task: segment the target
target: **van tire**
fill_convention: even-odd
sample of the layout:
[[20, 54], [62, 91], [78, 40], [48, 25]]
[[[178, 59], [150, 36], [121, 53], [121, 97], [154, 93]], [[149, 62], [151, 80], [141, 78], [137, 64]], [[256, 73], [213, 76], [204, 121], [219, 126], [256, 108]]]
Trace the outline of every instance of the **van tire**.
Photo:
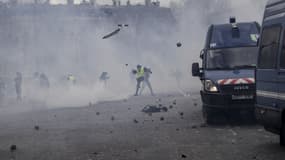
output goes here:
[[214, 111], [211, 111], [213, 110], [208, 108], [203, 105], [202, 114], [203, 112], [203, 117], [205, 121], [206, 124], [214, 124]]
[[284, 121], [285, 117], [282, 117], [283, 121], [282, 119], [282, 124], [280, 134], [280, 145], [284, 147], [285, 147], [285, 122]]

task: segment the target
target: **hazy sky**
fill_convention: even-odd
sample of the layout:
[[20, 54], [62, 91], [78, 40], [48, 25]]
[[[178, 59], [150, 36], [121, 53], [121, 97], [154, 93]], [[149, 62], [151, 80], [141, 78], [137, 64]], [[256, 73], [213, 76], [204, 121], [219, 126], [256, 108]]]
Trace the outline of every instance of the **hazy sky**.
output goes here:
[[[100, 4], [112, 4], [112, 0], [98, 0], [96, 1]], [[164, 6], [168, 6], [170, 1], [172, 1], [174, 0], [160, 0], [161, 4]], [[131, 0], [131, 3], [134, 4], [140, 3], [143, 4], [144, 2], [144, 0]], [[122, 4], [126, 4], [126, 1], [128, 0], [121, 0]], [[175, 1], [179, 1], [180, 0], [175, 0]]]

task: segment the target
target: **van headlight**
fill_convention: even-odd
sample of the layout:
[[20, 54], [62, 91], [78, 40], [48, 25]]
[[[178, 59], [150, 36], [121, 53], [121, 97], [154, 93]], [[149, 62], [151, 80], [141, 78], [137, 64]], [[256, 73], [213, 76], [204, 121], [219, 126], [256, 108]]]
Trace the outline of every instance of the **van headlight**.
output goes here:
[[213, 82], [214, 81], [209, 80], [205, 80], [204, 83], [204, 89], [209, 92], [218, 92], [218, 88], [217, 87]]

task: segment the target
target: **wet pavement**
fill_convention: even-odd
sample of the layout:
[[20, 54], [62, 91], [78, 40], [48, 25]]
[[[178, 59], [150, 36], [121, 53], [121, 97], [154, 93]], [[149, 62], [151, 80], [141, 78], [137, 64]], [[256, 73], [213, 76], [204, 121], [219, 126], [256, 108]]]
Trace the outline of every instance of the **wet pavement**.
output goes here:
[[[265, 131], [262, 126], [245, 124], [239, 125], [224, 124], [213, 126], [208, 126], [204, 124], [201, 114], [201, 104], [198, 93], [189, 97], [169, 95], [154, 97], [132, 97], [127, 100], [108, 102], [102, 102], [95, 105], [87, 103], [85, 107], [71, 108], [47, 109], [39, 109], [17, 113], [11, 112], [1, 112], [7, 109], [0, 108], [0, 156], [0, 160], [8, 160], [12, 159], [19, 160], [177, 160], [181, 159], [198, 160], [219, 160], [223, 159], [242, 160], [283, 160], [285, 156], [285, 148], [279, 147], [279, 137]], [[142, 112], [143, 108], [148, 105], [168, 108], [167, 112], [149, 113]]]

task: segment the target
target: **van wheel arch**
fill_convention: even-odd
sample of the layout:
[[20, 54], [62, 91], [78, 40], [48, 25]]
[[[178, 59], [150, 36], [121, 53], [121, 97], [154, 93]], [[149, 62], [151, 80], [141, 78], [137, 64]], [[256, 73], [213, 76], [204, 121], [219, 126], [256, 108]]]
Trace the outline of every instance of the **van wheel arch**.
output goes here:
[[281, 116], [281, 122], [280, 137], [280, 144], [281, 146], [285, 146], [285, 109], [283, 109]]

